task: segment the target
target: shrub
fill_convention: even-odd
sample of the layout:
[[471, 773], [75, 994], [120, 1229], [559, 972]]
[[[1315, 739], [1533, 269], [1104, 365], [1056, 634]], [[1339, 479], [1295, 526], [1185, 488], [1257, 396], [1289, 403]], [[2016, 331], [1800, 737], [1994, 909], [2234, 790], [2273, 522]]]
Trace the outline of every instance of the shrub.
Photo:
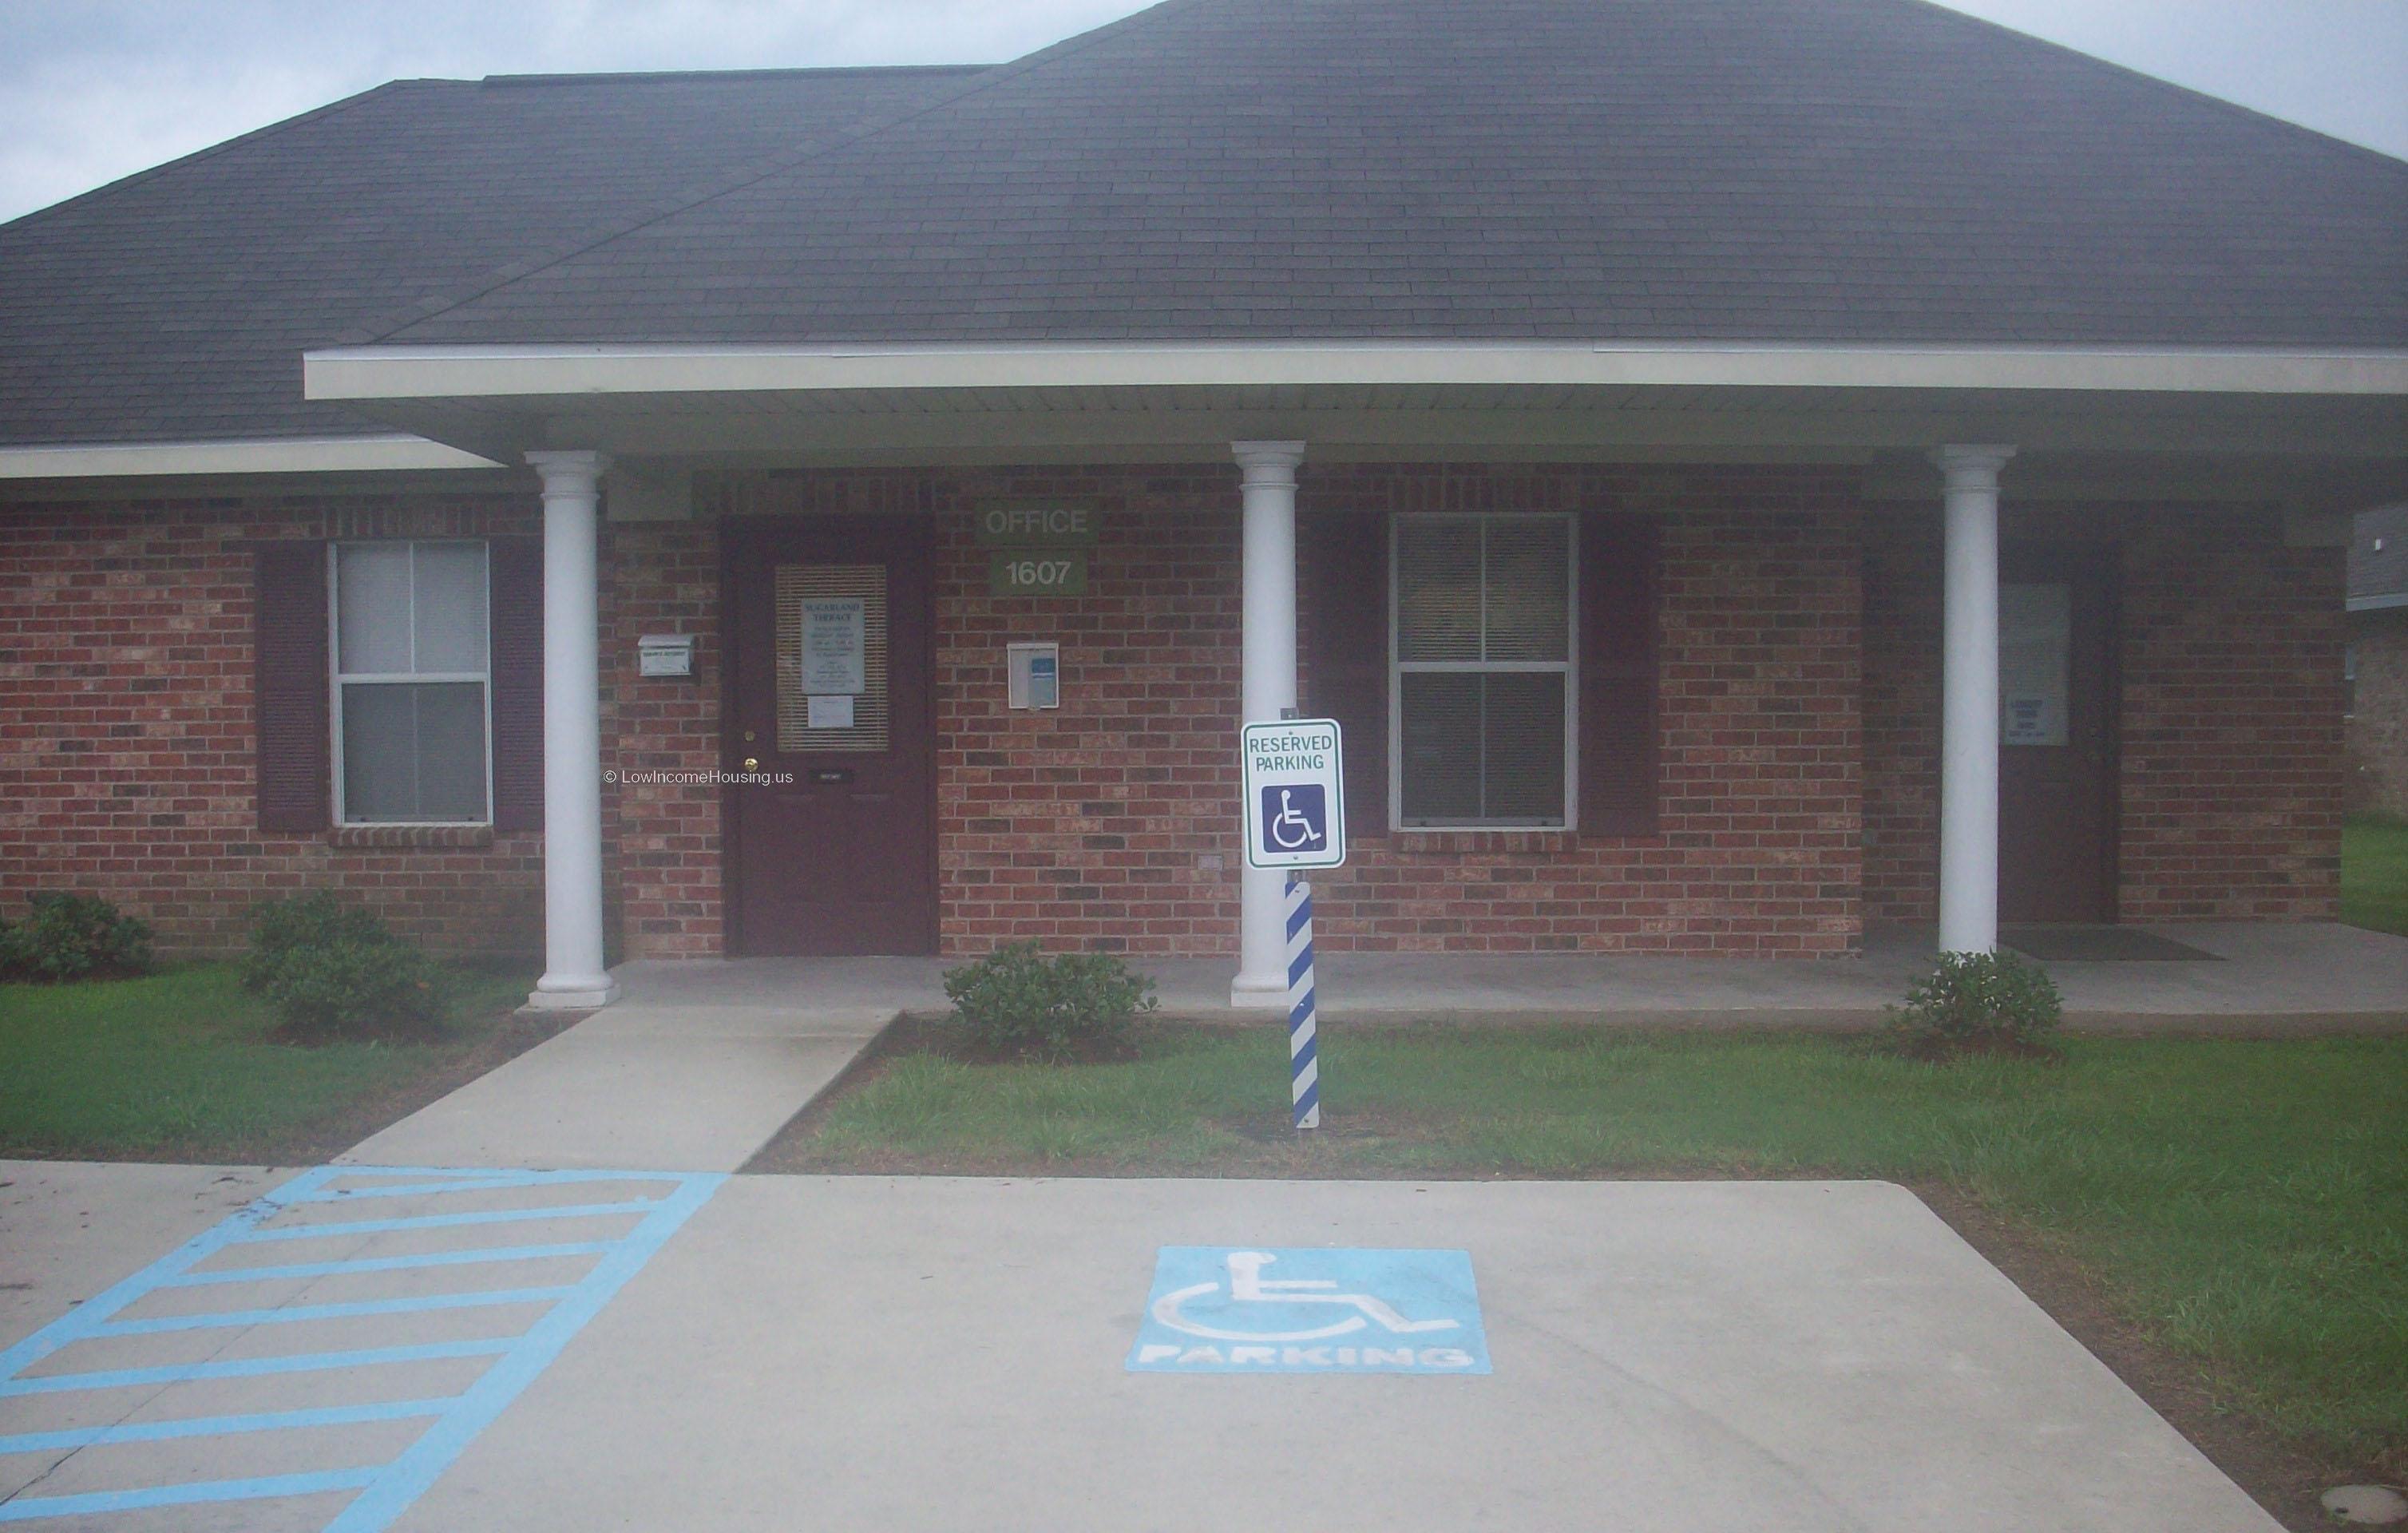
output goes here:
[[268, 996], [288, 1028], [303, 1033], [409, 1032], [429, 1030], [449, 1016], [451, 997], [440, 970], [421, 950], [391, 933], [372, 913], [322, 893], [261, 906], [253, 911], [251, 946], [241, 971], [245, 986]]
[[2040, 967], [2013, 953], [2001, 951], [1988, 953], [1944, 953], [1932, 974], [1911, 987], [1903, 1007], [1890, 1009], [1891, 1021], [1908, 1051], [1923, 1057], [1947, 1057], [1972, 1051], [2029, 1055], [2050, 1053], [2042, 1039], [2060, 1024], [2062, 1001], [2056, 985]]
[[342, 942], [375, 944], [395, 940], [371, 910], [344, 903], [331, 893], [321, 892], [259, 905], [251, 910], [250, 947], [242, 967], [241, 982], [253, 993], [269, 990], [288, 954], [298, 949], [324, 947]]
[[151, 967], [150, 929], [142, 921], [125, 915], [108, 900], [90, 895], [42, 891], [30, 895], [28, 918], [20, 925], [0, 924], [0, 977], [58, 981], [139, 974]]
[[1101, 954], [1067, 954], [1048, 959], [1032, 941], [1006, 944], [974, 963], [951, 969], [944, 976], [945, 989], [977, 1050], [997, 1056], [1054, 1060], [1111, 1055], [1126, 1051], [1129, 1023], [1136, 1014], [1155, 1009], [1153, 979], [1131, 973], [1118, 957]]

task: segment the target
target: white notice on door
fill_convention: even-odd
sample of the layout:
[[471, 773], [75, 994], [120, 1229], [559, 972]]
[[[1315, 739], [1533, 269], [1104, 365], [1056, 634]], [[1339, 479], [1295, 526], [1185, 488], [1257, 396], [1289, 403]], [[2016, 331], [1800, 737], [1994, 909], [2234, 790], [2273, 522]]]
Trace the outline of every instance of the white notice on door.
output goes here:
[[810, 729], [851, 729], [854, 724], [854, 698], [850, 695], [814, 695], [808, 697], [806, 726]]
[[812, 697], [813, 727], [822, 727], [815, 719], [823, 695], [857, 695], [866, 690], [867, 601], [859, 597], [806, 598], [802, 602], [800, 690]]
[[2000, 589], [2000, 738], [2003, 745], [2064, 746], [2068, 740], [2071, 634], [2070, 587], [2064, 584], [2003, 584]]

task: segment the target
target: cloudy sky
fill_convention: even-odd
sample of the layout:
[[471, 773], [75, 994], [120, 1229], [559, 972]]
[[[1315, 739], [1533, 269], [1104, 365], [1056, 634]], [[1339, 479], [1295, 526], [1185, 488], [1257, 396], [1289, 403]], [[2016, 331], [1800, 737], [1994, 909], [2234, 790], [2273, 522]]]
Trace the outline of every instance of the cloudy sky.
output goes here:
[[[1140, 7], [1135, 0], [0, 0], [0, 221], [392, 79], [541, 72], [1002, 61]], [[1956, 7], [2408, 159], [2408, 0], [1951, 0]]]

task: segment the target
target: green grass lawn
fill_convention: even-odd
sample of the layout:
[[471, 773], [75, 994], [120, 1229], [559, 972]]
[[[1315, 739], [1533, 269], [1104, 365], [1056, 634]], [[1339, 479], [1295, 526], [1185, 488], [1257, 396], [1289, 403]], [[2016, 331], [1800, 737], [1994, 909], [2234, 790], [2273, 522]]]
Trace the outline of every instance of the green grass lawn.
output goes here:
[[60, 985], [0, 984], [0, 1156], [288, 1163], [348, 1147], [421, 1089], [492, 1052], [510, 1025], [500, 1014], [529, 988], [526, 975], [466, 969], [458, 1019], [439, 1039], [421, 1043], [351, 1041], [301, 1047], [269, 1040], [277, 1021], [263, 1002], [240, 989], [232, 964], [179, 967], [139, 979]]
[[1870, 1177], [1949, 1185], [2076, 1257], [2155, 1340], [2201, 1361], [2251, 1412], [2322, 1454], [2397, 1469], [2408, 1445], [2408, 1038], [2286, 1040], [2070, 1039], [2064, 1066], [1985, 1061], [1934, 1067], [1879, 1052], [1863, 1039], [1802, 1037], [1426, 1030], [1325, 1036], [1326, 1130], [1302, 1150], [1284, 1130], [1285, 1042], [1279, 1032], [1149, 1028], [1137, 1062], [1057, 1067], [969, 1066], [924, 1053], [901, 1055], [770, 1152], [774, 1168], [1324, 1175], [1568, 1176], [1672, 1172]]
[[2342, 895], [2343, 920], [2353, 924], [2408, 936], [2408, 822], [2384, 815], [2369, 814], [2352, 817], [2345, 825], [2343, 838]]

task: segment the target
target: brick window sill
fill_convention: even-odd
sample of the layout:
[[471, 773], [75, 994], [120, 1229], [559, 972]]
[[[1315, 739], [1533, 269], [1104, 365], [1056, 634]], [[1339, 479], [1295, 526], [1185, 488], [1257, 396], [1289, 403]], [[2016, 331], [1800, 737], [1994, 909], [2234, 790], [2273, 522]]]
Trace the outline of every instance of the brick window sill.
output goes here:
[[329, 829], [325, 839], [330, 846], [346, 849], [408, 850], [423, 849], [479, 849], [492, 847], [495, 837], [491, 826], [422, 825], [345, 825]]
[[1578, 833], [1557, 829], [1477, 829], [1425, 830], [1407, 828], [1388, 832], [1386, 838], [1398, 852], [1409, 854], [1497, 853], [1500, 852], [1553, 854], [1572, 852], [1579, 844]]

